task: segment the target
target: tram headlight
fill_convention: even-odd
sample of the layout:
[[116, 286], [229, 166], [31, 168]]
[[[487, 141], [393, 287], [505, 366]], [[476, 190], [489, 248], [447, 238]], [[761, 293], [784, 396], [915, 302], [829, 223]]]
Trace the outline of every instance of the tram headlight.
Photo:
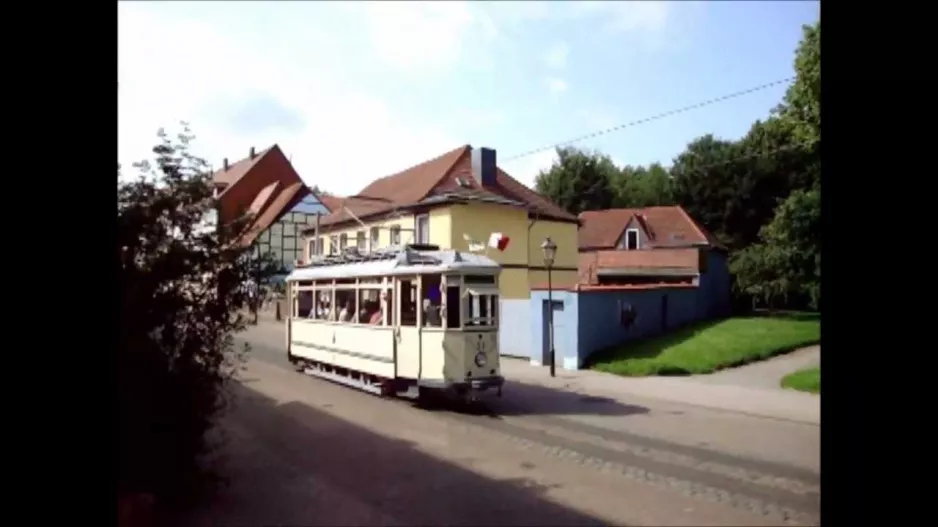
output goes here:
[[474, 361], [476, 366], [481, 368], [485, 366], [487, 362], [487, 358], [485, 352], [480, 352], [475, 355]]

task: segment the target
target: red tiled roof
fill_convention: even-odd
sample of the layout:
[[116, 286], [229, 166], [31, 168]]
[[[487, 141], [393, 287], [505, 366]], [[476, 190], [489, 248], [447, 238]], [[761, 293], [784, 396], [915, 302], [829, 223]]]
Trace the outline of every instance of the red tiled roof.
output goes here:
[[214, 172], [212, 176], [213, 182], [226, 185], [226, 189], [239, 180], [260, 162], [261, 158], [277, 146], [273, 145], [266, 149], [256, 153], [253, 159], [249, 156], [234, 163], [229, 165], [227, 170], [222, 168]]
[[[392, 212], [395, 208], [414, 205], [429, 197], [443, 197], [456, 194], [472, 199], [489, 198], [502, 201], [508, 200], [516, 202], [541, 215], [569, 221], [577, 221], [577, 218], [525, 186], [498, 168], [494, 185], [483, 187], [471, 177], [471, 145], [465, 145], [398, 173], [375, 180], [357, 195], [344, 198], [335, 198], [332, 203], [324, 203], [331, 213], [322, 220], [322, 225], [333, 225], [352, 220], [349, 210], [358, 218]], [[465, 186], [457, 184], [457, 176], [463, 180]]]
[[330, 212], [334, 212], [339, 209], [344, 198], [321, 192], [316, 194], [316, 197], [323, 206]]
[[653, 248], [684, 246], [692, 244], [706, 244], [717, 246], [716, 240], [690, 217], [680, 206], [664, 206], [636, 209], [612, 209], [582, 212], [579, 216], [582, 224], [579, 234], [579, 250], [614, 248], [627, 225], [634, 217], [648, 234], [649, 246]]
[[598, 282], [596, 272], [601, 269], [629, 269], [634, 270], [649, 269], [662, 270], [667, 269], [684, 270], [695, 272], [699, 270], [700, 260], [700, 255], [697, 248], [660, 248], [656, 249], [632, 250], [602, 250], [579, 253], [578, 266], [578, 282], [582, 284], [594, 284]]
[[218, 197], [220, 208], [220, 220], [231, 221], [239, 211], [247, 211], [254, 214], [252, 224], [241, 242], [247, 246], [262, 232], [268, 228], [303, 199], [310, 192], [276, 143], [270, 147], [229, 165], [227, 170], [223, 169], [213, 173], [212, 178], [214, 182], [227, 185]]

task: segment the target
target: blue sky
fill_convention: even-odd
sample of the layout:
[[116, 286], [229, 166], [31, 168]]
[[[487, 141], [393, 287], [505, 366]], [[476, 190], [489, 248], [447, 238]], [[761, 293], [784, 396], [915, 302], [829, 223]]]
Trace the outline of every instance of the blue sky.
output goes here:
[[[507, 162], [513, 155], [793, 75], [793, 51], [801, 35], [801, 25], [818, 20], [819, 2], [262, 2], [214, 2], [122, 2], [118, 3], [119, 159], [124, 165], [147, 156], [159, 126], [175, 131], [179, 120], [189, 121], [198, 137], [194, 151], [214, 164], [244, 157], [252, 145], [260, 149], [277, 142], [285, 150], [305, 181], [340, 194], [354, 194], [371, 180], [405, 168], [463, 144], [496, 148], [502, 168], [526, 184], [553, 160], [552, 150]], [[782, 85], [760, 92], [577, 143], [580, 147], [602, 150], [621, 164], [668, 163], [691, 139], [707, 133], [732, 139], [743, 135], [755, 119], [764, 118], [785, 92]]]

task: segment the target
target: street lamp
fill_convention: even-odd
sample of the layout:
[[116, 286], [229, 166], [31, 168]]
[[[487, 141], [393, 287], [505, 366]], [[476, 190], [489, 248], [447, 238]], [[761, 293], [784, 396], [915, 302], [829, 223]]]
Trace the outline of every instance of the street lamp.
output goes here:
[[543, 253], [545, 267], [547, 268], [548, 278], [548, 299], [549, 321], [549, 335], [550, 373], [551, 377], [555, 377], [555, 359], [554, 336], [554, 312], [552, 298], [552, 268], [555, 258], [557, 246], [548, 236], [541, 245]]

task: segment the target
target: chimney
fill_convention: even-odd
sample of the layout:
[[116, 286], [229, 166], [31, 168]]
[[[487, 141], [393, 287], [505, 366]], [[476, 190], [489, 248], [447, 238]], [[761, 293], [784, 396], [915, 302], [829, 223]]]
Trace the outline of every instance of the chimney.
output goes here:
[[496, 173], [496, 151], [489, 148], [481, 147], [472, 149], [471, 156], [471, 168], [472, 176], [478, 184], [484, 187], [489, 187], [495, 185]]
[[253, 147], [250, 147], [249, 156], [252, 161], [256, 156], [256, 154], [255, 147], [251, 146]]
[[227, 171], [229, 167], [228, 159], [224, 157], [223, 162], [223, 171]]

